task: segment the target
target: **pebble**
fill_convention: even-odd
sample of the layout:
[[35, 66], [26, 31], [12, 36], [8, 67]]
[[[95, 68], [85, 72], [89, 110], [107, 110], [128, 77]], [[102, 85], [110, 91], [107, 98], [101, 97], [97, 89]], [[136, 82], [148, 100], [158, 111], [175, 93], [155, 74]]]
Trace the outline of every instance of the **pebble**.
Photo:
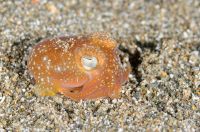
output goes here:
[[189, 100], [190, 97], [192, 92], [191, 91], [190, 89], [183, 89], [183, 99], [185, 100]]

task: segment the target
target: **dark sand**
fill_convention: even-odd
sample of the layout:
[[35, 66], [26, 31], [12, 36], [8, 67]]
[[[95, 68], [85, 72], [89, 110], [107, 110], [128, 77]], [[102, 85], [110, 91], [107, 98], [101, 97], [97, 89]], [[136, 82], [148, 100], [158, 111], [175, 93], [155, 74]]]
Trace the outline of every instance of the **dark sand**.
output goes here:
[[[53, 130], [112, 131], [143, 131], [147, 130], [170, 131], [174, 130], [181, 131], [200, 131], [200, 2], [197, 0], [180, 0], [175, 2], [171, 0], [164, 2], [143, 0], [135, 1], [130, 0], [125, 2], [121, 0], [111, 2], [107, 1], [102, 2], [89, 0], [83, 1], [73, 0], [69, 2], [62, 0], [55, 2], [47, 2], [43, 0], [39, 3], [23, 2], [0, 1], [0, 126], [1, 130]], [[129, 82], [122, 86], [121, 99], [101, 99], [94, 101], [85, 101], [75, 102], [61, 95], [57, 95], [53, 97], [39, 97], [34, 94], [33, 90], [33, 84], [27, 72], [26, 64], [27, 57], [29, 52], [34, 45], [42, 39], [49, 37], [54, 37], [60, 35], [67, 35], [89, 33], [97, 31], [104, 31], [109, 32], [114, 39], [120, 44], [120, 49], [128, 57], [134, 71], [130, 74]]]

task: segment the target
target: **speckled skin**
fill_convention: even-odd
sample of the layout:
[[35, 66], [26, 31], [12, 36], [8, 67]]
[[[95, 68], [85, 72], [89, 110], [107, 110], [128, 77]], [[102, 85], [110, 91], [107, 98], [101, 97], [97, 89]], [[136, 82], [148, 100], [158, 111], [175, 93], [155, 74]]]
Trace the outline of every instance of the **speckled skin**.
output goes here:
[[[36, 80], [36, 92], [40, 95], [45, 96], [49, 96], [53, 95], [57, 93], [61, 93], [70, 98], [75, 100], [86, 99], [93, 99], [103, 97], [109, 97], [114, 98], [119, 97], [121, 85], [128, 79], [128, 75], [130, 71], [129, 65], [126, 69], [122, 68], [120, 60], [116, 42], [112, 39], [105, 33], [94, 33], [88, 35], [82, 36], [60, 37], [45, 40], [36, 45], [33, 49], [28, 62], [28, 68], [30, 72]], [[83, 67], [81, 61], [81, 56], [92, 56], [97, 58], [98, 62], [97, 66], [93, 69], [87, 70]]]

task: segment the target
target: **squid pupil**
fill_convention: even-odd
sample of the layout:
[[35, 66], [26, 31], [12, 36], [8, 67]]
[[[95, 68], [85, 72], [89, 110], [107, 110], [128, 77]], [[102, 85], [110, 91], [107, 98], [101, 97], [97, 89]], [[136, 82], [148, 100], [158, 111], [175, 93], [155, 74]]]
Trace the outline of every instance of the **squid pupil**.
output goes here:
[[86, 70], [90, 70], [96, 67], [98, 62], [96, 58], [92, 56], [83, 56], [81, 59], [81, 61], [83, 66]]

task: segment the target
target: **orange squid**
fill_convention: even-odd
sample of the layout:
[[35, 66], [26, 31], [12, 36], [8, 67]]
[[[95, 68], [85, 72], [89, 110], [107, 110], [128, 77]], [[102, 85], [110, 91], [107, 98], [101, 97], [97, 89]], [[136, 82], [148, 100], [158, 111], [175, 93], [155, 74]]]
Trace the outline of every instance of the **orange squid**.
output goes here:
[[64, 94], [65, 96], [70, 98], [74, 100], [80, 100], [95, 99], [105, 97], [115, 98], [119, 97], [122, 84], [128, 80], [128, 76], [130, 72], [130, 64], [123, 68], [119, 56], [118, 46], [116, 42], [105, 33], [92, 33], [94, 34], [82, 35], [78, 36], [58, 37], [51, 39], [47, 39], [42, 41], [34, 47], [29, 57], [28, 64], [28, 69], [30, 73], [34, 78], [36, 82], [35, 90], [38, 95], [45, 96], [52, 96], [58, 93]]

